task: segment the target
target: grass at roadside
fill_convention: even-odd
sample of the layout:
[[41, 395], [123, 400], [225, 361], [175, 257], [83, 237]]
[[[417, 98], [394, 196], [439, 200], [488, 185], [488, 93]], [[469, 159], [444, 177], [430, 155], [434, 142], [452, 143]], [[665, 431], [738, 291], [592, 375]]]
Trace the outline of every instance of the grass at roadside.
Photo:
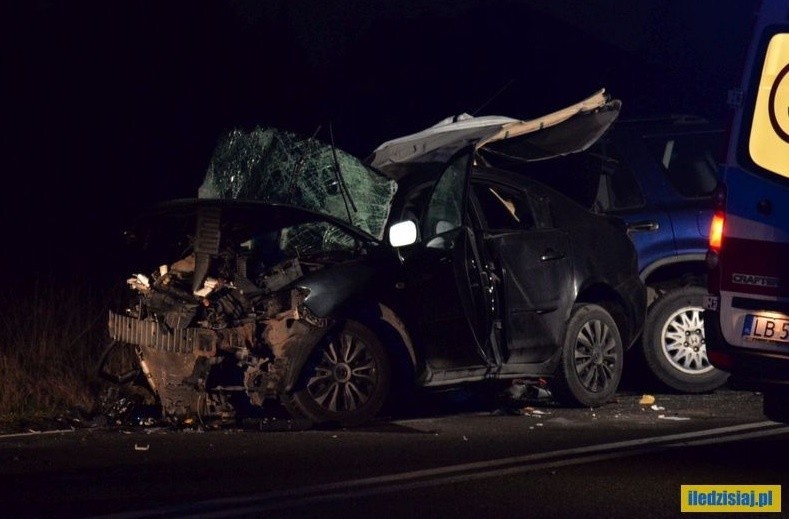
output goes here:
[[0, 364], [0, 421], [27, 420], [38, 417], [55, 416], [63, 412], [76, 410], [89, 413], [95, 405], [94, 383], [96, 365], [105, 341], [106, 295], [86, 277], [81, 279], [63, 279], [50, 272], [30, 277], [30, 281], [0, 287]]

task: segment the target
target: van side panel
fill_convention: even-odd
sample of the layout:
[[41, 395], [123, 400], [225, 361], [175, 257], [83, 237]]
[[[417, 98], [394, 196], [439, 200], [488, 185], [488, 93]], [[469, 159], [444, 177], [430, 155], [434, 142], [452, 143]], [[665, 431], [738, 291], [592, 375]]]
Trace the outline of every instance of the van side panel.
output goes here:
[[713, 365], [732, 373], [731, 382], [736, 387], [765, 390], [765, 413], [771, 418], [789, 422], [789, 3], [785, 0], [765, 0], [759, 10], [745, 64], [742, 83], [743, 101], [735, 110], [725, 164], [721, 167], [724, 190], [718, 201], [718, 212], [724, 219], [721, 244], [712, 244], [708, 257], [710, 295], [705, 302], [705, 333], [709, 358]]

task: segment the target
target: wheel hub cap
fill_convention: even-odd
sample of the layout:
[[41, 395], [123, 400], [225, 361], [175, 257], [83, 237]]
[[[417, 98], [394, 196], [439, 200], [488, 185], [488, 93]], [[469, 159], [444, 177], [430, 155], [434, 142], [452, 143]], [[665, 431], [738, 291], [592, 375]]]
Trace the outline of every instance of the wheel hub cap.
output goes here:
[[378, 377], [376, 364], [363, 341], [352, 335], [341, 335], [338, 339], [330, 342], [324, 347], [321, 359], [315, 367], [314, 373], [307, 383], [307, 389], [317, 405], [333, 413], [339, 413], [352, 411], [364, 405], [371, 397], [378, 382]]
[[595, 320], [587, 323], [583, 326], [578, 335], [574, 354], [575, 358], [575, 368], [581, 382], [586, 389], [592, 392], [603, 392], [612, 384], [615, 377], [615, 367], [618, 361], [615, 349], [616, 344], [609, 328], [603, 321]]
[[661, 334], [661, 351], [671, 366], [681, 372], [692, 375], [699, 375], [710, 371], [715, 368], [710, 363], [707, 357], [704, 331], [703, 327], [702, 308], [693, 306], [688, 306], [679, 309], [671, 315], [664, 325]]
[[343, 383], [348, 382], [351, 378], [352, 373], [350, 368], [346, 363], [341, 363], [334, 366], [333, 373], [334, 377], [337, 382]]

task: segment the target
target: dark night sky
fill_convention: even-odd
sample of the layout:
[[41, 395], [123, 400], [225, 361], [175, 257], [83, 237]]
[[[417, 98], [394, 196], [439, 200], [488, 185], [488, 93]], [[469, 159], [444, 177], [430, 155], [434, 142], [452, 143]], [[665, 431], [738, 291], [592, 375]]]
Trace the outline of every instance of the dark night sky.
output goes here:
[[383, 140], [424, 128], [449, 115], [464, 112], [530, 118], [577, 101], [602, 87], [623, 101], [623, 117], [670, 112], [696, 113], [715, 118], [725, 116], [726, 91], [735, 85], [755, 0], [575, 0], [492, 1], [294, 0], [138, 1], [18, 0], [0, 8], [3, 186], [4, 258], [14, 269], [53, 263], [64, 269], [76, 263], [111, 263], [115, 251], [108, 243], [131, 214], [156, 201], [195, 195], [218, 137], [234, 127], [275, 126], [309, 135], [331, 123], [337, 146], [363, 158]]

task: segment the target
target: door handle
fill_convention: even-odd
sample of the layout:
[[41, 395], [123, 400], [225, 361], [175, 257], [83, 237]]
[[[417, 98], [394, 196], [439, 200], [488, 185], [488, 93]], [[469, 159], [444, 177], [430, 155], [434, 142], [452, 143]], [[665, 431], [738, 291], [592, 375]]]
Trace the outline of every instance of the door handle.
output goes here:
[[565, 254], [552, 248], [549, 248], [543, 252], [543, 253], [540, 257], [541, 262], [547, 261], [556, 260], [564, 258]]
[[639, 221], [626, 224], [629, 231], [637, 231], [641, 232], [645, 231], [650, 232], [659, 230], [659, 226], [658, 222], [652, 221]]

